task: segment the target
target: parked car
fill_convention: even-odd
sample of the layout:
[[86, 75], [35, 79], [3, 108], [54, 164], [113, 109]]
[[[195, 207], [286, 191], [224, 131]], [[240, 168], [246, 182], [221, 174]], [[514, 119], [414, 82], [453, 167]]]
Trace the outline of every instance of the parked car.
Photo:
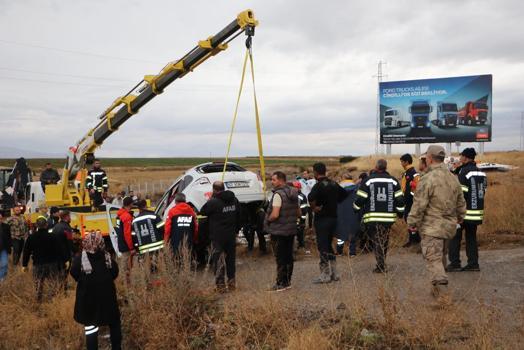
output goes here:
[[433, 109], [428, 100], [418, 100], [413, 102], [409, 108], [409, 112], [411, 115], [411, 128], [424, 128], [429, 129], [431, 124], [430, 123], [430, 115]]
[[395, 127], [401, 127], [403, 123], [403, 119], [401, 110], [396, 109], [389, 109], [385, 111], [384, 116], [384, 123], [383, 121], [384, 126], [388, 128]]
[[466, 125], [476, 125], [478, 124], [482, 125], [486, 124], [487, 120], [488, 112], [488, 107], [487, 103], [479, 101], [476, 102], [468, 101], [463, 108], [458, 111], [459, 124]]
[[439, 101], [437, 104], [437, 118], [436, 122], [438, 127], [444, 127], [451, 126], [456, 127], [457, 125], [458, 111], [457, 104], [452, 102], [446, 102]]

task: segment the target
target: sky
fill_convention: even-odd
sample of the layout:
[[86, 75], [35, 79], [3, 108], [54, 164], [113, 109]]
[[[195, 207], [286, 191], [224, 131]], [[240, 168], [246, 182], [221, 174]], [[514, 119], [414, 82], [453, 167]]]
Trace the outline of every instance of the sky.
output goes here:
[[[485, 151], [519, 149], [524, 73], [524, 46], [522, 42], [522, 23], [524, 4], [520, 1], [413, 1], [271, 0], [247, 1], [225, 0], [180, 2], [176, 1], [105, 1], [0, 0], [0, 147], [61, 156], [98, 122], [98, 117], [115, 99], [128, 91], [147, 74], [157, 74], [166, 63], [180, 58], [200, 41], [216, 33], [236, 18], [239, 12], [251, 7], [260, 23], [253, 40], [257, 93], [263, 132], [264, 150], [267, 155], [364, 155], [374, 153], [378, 60], [386, 61], [384, 80], [393, 81], [484, 74], [493, 74], [493, 142], [485, 145]], [[237, 37], [227, 49], [175, 82], [122, 126], [96, 153], [101, 157], [224, 157], [228, 136], [236, 100], [245, 50], [243, 37]], [[251, 85], [247, 84], [243, 94], [231, 151], [232, 156], [257, 155], [254, 108]], [[393, 153], [414, 152], [414, 145], [393, 145]]]

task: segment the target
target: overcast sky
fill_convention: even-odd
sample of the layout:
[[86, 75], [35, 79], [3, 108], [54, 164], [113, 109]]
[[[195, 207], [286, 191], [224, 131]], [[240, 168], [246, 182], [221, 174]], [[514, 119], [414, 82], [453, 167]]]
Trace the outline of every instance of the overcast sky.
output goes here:
[[[243, 9], [252, 8], [260, 23], [253, 41], [257, 84], [266, 155], [362, 155], [374, 152], [377, 83], [374, 77], [379, 59], [387, 61], [386, 80], [404, 80], [484, 74], [493, 74], [493, 140], [485, 150], [509, 150], [519, 148], [520, 113], [523, 109], [524, 54], [523, 35], [524, 2], [518, 1], [307, 1], [277, 0], [243, 1], [224, 0], [183, 2], [177, 1], [101, 1], [0, 0], [0, 147], [11, 147], [61, 155], [95, 124], [98, 116], [117, 97], [124, 94], [146, 74], [157, 74], [166, 63], [182, 56], [197, 43], [227, 26]], [[224, 156], [239, 82], [244, 49], [244, 37], [239, 37], [223, 52], [173, 84], [128, 121], [96, 153], [102, 157], [194, 156]], [[232, 149], [233, 156], [256, 155], [257, 149], [251, 90], [245, 90]], [[393, 152], [413, 150], [415, 146], [393, 146]]]

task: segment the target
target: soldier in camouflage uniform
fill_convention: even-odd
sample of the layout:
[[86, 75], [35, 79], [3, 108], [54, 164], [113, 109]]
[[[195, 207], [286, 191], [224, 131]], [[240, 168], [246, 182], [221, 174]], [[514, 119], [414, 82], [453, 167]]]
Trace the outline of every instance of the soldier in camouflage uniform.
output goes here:
[[13, 208], [13, 216], [9, 217], [6, 222], [10, 227], [13, 251], [13, 265], [18, 265], [23, 249], [25, 240], [28, 236], [29, 232], [29, 227], [22, 213], [23, 209], [22, 205], [18, 205]]
[[427, 172], [420, 180], [415, 193], [413, 205], [407, 221], [410, 230], [417, 230], [421, 235], [421, 245], [426, 264], [431, 276], [432, 290], [434, 296], [438, 296], [440, 292], [446, 289], [448, 281], [445, 271], [445, 240], [453, 238], [456, 232], [456, 226], [463, 221], [466, 213], [466, 205], [460, 184], [455, 176], [451, 173], [443, 162], [445, 155], [444, 147], [433, 145], [428, 147], [426, 154], [426, 159], [428, 167]]

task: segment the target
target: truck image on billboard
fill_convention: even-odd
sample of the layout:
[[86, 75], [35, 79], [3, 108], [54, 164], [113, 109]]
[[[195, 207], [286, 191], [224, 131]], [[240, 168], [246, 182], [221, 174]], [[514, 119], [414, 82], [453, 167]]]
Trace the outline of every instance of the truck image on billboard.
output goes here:
[[474, 142], [486, 142], [491, 141], [492, 129], [492, 75], [471, 76], [418, 80], [383, 82], [379, 84], [380, 98], [380, 139], [382, 144], [423, 143]]

